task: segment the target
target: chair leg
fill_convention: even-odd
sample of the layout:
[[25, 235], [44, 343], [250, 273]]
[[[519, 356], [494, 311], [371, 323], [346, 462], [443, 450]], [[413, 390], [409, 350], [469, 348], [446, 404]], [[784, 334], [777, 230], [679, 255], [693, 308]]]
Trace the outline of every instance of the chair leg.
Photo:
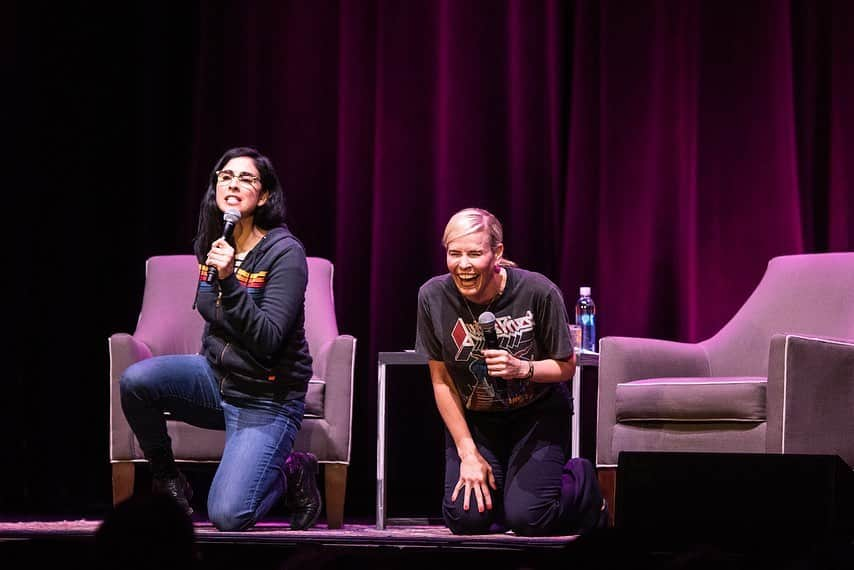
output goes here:
[[324, 476], [326, 503], [327, 522], [329, 529], [340, 529], [343, 525], [343, 516], [346, 488], [346, 484], [348, 465], [344, 464], [330, 464], [324, 464]]
[[111, 464], [112, 468], [112, 483], [113, 505], [116, 505], [132, 496], [134, 487], [135, 471], [135, 466], [133, 462], [119, 462]]
[[603, 496], [608, 503], [609, 507], [609, 513], [610, 525], [613, 526], [617, 507], [615, 497], [617, 472], [615, 467], [601, 467], [597, 469], [598, 480]]

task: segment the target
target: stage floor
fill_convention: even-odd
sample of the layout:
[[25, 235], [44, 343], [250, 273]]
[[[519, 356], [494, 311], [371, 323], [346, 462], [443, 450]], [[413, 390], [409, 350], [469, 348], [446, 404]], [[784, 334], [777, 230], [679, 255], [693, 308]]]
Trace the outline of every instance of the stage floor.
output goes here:
[[[452, 535], [444, 526], [422, 524], [390, 526], [381, 532], [370, 522], [345, 525], [343, 529], [331, 530], [322, 523], [307, 531], [292, 531], [285, 520], [266, 520], [247, 532], [219, 532], [207, 520], [195, 519], [194, 530], [198, 560], [191, 568], [234, 570], [239, 569], [277, 570], [333, 568], [405, 569], [414, 570], [418, 568], [484, 570], [582, 569], [617, 570], [713, 568], [730, 570], [849, 570], [854, 567], [854, 544], [809, 547], [782, 540], [755, 549], [735, 550], [710, 543], [700, 536], [693, 544], [668, 547], [659, 541], [652, 545], [648, 538], [611, 529], [587, 536], [523, 537], [510, 533], [469, 536]], [[100, 568], [95, 535], [101, 521], [93, 519], [0, 521], [0, 567], [4, 570], [45, 567]]]
[[[453, 535], [445, 526], [429, 525], [395, 525], [379, 531], [372, 524], [345, 524], [342, 529], [330, 530], [323, 523], [304, 531], [291, 530], [285, 521], [264, 521], [245, 532], [223, 532], [216, 529], [207, 521], [196, 521], [194, 525], [197, 543], [265, 543], [285, 545], [297, 545], [303, 543], [346, 546], [435, 547], [450, 548], [484, 548], [518, 550], [544, 550], [564, 548], [579, 537], [575, 535], [547, 537], [523, 537], [508, 533], [467, 536]], [[93, 538], [101, 520], [80, 519], [76, 520], [0, 522], [0, 539], [57, 538]]]
[[[452, 535], [445, 526], [433, 525], [394, 525], [378, 531], [373, 523], [345, 524], [342, 529], [330, 530], [322, 523], [306, 531], [292, 531], [286, 521], [267, 520], [244, 532], [220, 532], [205, 520], [194, 520], [194, 532], [199, 561], [196, 568], [236, 570], [246, 568], [270, 570], [363, 567], [375, 570], [379, 568], [400, 568], [411, 570], [428, 566], [441, 569], [487, 566], [491, 569], [526, 569], [554, 567], [555, 559], [563, 559], [568, 546], [579, 539], [576, 535], [548, 537], [522, 537], [509, 533], [468, 536]], [[4, 570], [16, 568], [49, 567], [74, 562], [76, 567], [91, 568], [98, 566], [98, 552], [95, 535], [102, 521], [91, 519], [37, 520], [0, 521], [0, 565]]]

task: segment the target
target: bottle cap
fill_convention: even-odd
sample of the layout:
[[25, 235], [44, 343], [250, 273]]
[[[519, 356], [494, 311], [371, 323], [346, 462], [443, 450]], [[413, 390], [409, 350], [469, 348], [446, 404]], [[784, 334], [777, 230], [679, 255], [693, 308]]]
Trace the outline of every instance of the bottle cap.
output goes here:
[[587, 286], [584, 286], [580, 287], [579, 292], [581, 296], [590, 296], [591, 294], [591, 287]]

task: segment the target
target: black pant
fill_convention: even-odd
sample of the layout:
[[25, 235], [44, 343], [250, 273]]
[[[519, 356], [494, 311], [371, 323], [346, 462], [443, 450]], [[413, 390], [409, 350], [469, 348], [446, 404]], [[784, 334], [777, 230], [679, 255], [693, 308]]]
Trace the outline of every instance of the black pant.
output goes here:
[[571, 533], [592, 528], [600, 524], [602, 497], [594, 468], [588, 460], [579, 458], [569, 460], [572, 401], [565, 384], [558, 384], [537, 402], [511, 412], [466, 412], [467, 423], [480, 453], [491, 465], [498, 489], [490, 490], [494, 509], [478, 512], [475, 499], [472, 494], [469, 511], [463, 511], [464, 492], [460, 492], [455, 503], [450, 498], [459, 479], [460, 460], [454, 443], [446, 429], [445, 478], [443, 516], [448, 527], [454, 534], [479, 534], [504, 531], [508, 528], [521, 535], [536, 536]]

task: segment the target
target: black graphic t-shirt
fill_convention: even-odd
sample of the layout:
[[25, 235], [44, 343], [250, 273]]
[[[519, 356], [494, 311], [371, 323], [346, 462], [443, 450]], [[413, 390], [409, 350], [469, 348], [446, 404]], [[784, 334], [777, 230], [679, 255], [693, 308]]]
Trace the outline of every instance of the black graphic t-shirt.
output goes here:
[[[416, 351], [430, 359], [444, 362], [459, 391], [466, 409], [477, 411], [504, 411], [518, 408], [533, 402], [554, 385], [547, 383], [537, 383], [524, 379], [507, 380], [488, 376], [483, 356], [484, 338], [477, 319], [488, 307], [467, 302], [457, 289], [450, 274], [430, 278], [419, 290], [416, 341]], [[496, 317], [496, 330], [500, 347], [521, 360], [568, 359], [572, 353], [565, 302], [558, 287], [541, 274], [514, 267], [507, 267], [507, 280], [504, 291], [488, 308]]]

